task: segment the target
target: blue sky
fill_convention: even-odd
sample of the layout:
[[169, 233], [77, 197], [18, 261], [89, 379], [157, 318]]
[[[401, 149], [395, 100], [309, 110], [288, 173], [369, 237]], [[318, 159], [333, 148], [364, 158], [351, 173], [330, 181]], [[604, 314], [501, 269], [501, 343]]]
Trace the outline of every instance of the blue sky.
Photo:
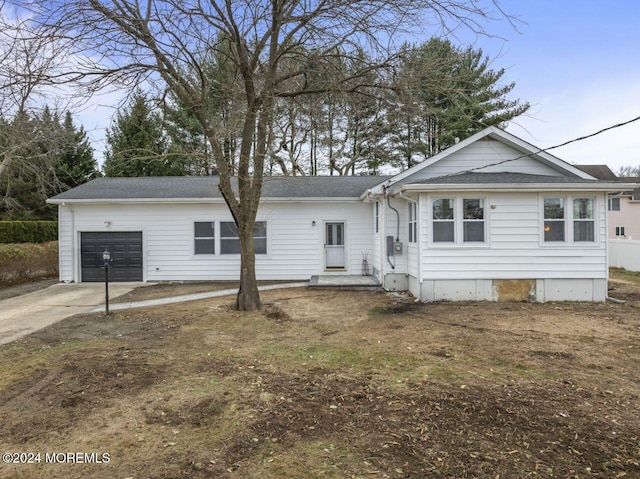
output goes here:
[[[506, 68], [505, 81], [517, 83], [510, 96], [530, 102], [532, 107], [528, 114], [511, 122], [508, 131], [540, 148], [547, 148], [633, 118], [640, 116], [640, 0], [504, 0], [499, 4], [507, 12], [520, 18], [516, 31], [505, 21], [488, 23], [485, 29], [495, 37], [477, 36], [461, 31], [451, 40], [462, 46], [471, 44], [493, 59], [492, 69]], [[607, 164], [615, 172], [620, 166], [640, 166], [640, 121], [580, 142], [549, 151], [563, 160], [577, 164]], [[90, 108], [77, 116], [95, 141], [98, 156], [102, 157], [104, 129], [114, 111], [110, 108]], [[118, 99], [108, 96], [97, 102], [115, 105]], [[413, 40], [425, 41], [426, 37]]]
[[[472, 44], [494, 60], [493, 69], [506, 68], [505, 80], [517, 84], [511, 96], [530, 102], [532, 107], [527, 116], [514, 120], [507, 130], [540, 148], [546, 148], [640, 116], [640, 2], [634, 0], [582, 1], [542, 0], [505, 0], [500, 4], [504, 10], [519, 17], [522, 22], [517, 25], [520, 34], [505, 22], [488, 24], [487, 31], [504, 38], [460, 37], [460, 41]], [[614, 171], [623, 166], [640, 166], [640, 121], [549, 152], [568, 162], [579, 164], [608, 164]]]

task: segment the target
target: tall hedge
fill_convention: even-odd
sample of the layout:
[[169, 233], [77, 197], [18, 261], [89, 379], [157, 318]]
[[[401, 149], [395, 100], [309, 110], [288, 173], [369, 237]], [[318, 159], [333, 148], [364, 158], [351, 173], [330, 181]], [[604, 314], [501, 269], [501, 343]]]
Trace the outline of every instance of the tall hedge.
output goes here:
[[0, 286], [11, 284], [20, 284], [34, 279], [46, 277], [55, 277], [58, 272], [58, 243], [54, 241], [40, 244], [0, 244]]
[[58, 223], [55, 221], [0, 221], [0, 243], [6, 244], [11, 243], [42, 243], [57, 240], [58, 232]]

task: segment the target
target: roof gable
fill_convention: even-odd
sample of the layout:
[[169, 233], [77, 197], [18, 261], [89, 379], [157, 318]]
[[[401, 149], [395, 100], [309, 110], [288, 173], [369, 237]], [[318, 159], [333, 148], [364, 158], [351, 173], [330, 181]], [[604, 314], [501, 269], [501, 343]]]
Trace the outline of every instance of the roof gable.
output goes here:
[[588, 179], [595, 179], [589, 174], [503, 130], [495, 127], [489, 127], [393, 177], [388, 181], [377, 186], [370, 192], [379, 194], [384, 186], [391, 187], [430, 178], [476, 172], [488, 173], [507, 172]]

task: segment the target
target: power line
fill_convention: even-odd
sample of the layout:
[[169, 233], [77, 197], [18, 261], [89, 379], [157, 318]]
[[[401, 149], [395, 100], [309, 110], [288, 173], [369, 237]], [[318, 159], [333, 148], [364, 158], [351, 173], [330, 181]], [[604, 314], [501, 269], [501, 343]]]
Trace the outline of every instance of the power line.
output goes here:
[[596, 136], [604, 132], [624, 126], [640, 120], [640, 116], [633, 118], [633, 119], [612, 125], [604, 128], [593, 133], [566, 141], [560, 144], [545, 148], [535, 148], [538, 150], [527, 154], [523, 154], [517, 157], [500, 161], [495, 163], [474, 168], [461, 172], [443, 176], [451, 176], [475, 171], [496, 166], [513, 161], [534, 156], [540, 153], [545, 153], [550, 150], [562, 147], [572, 143], [585, 140]]
[[568, 145], [569, 144], [587, 139], [598, 135], [604, 132], [621, 127], [640, 120], [640, 115], [630, 120], [607, 127], [600, 130], [596, 132], [577, 138], [573, 139], [557, 145], [540, 150], [540, 151], [544, 151], [553, 149]]

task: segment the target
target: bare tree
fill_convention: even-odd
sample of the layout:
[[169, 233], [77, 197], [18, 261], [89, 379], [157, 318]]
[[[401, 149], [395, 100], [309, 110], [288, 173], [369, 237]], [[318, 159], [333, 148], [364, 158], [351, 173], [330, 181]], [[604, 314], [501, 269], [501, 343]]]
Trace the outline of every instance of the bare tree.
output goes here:
[[620, 177], [640, 177], [640, 166], [636, 166], [626, 165], [628, 166], [623, 166], [618, 168], [616, 175]]
[[[31, 9], [33, 21], [46, 37], [70, 41], [66, 44], [78, 61], [66, 74], [66, 79], [82, 81], [87, 88], [95, 90], [118, 81], [124, 85], [152, 84], [169, 91], [198, 118], [210, 146], [220, 178], [220, 190], [238, 227], [241, 250], [240, 286], [236, 303], [237, 308], [249, 311], [260, 307], [260, 301], [256, 283], [253, 232], [261, 191], [275, 100], [348, 88], [358, 91], [358, 77], [389, 65], [395, 49], [395, 38], [404, 32], [418, 30], [429, 24], [438, 29], [456, 28], [463, 24], [476, 31], [484, 32], [484, 23], [492, 14], [476, 1], [458, 0], [309, 0], [171, 0], [140, 2], [136, 0], [52, 0], [45, 2], [26, 0], [20, 4]], [[242, 86], [243, 96], [241, 133], [236, 165], [231, 165], [224, 153], [222, 123], [214, 121], [210, 109], [209, 86], [203, 63], [214, 51], [225, 54], [235, 69], [235, 80]], [[338, 55], [346, 64], [364, 49], [372, 59], [358, 71], [349, 71], [347, 79], [336, 73], [328, 82], [308, 84], [306, 75]], [[492, 7], [503, 16], [495, 0]]]
[[60, 67], [66, 60], [63, 43], [54, 41], [26, 15], [21, 16], [13, 4], [0, 0], [0, 212], [4, 213], [25, 210], [25, 205], [16, 200], [16, 195], [28, 189], [44, 206], [47, 196], [64, 188], [63, 179], [58, 178], [56, 169], [67, 140], [62, 133], [59, 114], [68, 111], [70, 104], [62, 93], [55, 90]]

